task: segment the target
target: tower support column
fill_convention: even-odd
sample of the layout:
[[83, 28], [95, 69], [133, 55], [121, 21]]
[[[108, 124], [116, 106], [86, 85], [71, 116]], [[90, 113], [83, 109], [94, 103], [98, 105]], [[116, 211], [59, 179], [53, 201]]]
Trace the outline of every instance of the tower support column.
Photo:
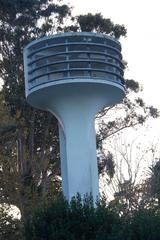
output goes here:
[[96, 139], [95, 132], [94, 123], [93, 119], [90, 119], [89, 115], [85, 113], [85, 111], [82, 112], [78, 110], [77, 112], [73, 112], [74, 114], [71, 113], [65, 117], [64, 122], [64, 126], [59, 125], [60, 149], [61, 166], [62, 182], [62, 186], [65, 197], [69, 200], [78, 193], [80, 193], [82, 197], [87, 194], [93, 193], [92, 194], [94, 202], [96, 201], [99, 194], [98, 179], [98, 173], [96, 151]]

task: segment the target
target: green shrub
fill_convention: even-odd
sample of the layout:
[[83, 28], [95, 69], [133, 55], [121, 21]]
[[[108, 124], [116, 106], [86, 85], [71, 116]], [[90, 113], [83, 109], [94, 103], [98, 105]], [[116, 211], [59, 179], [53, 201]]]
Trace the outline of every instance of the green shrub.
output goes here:
[[28, 218], [25, 224], [26, 240], [76, 240], [108, 240], [115, 239], [115, 231], [119, 231], [121, 225], [120, 218], [106, 208], [102, 200], [98, 203], [96, 209], [94, 206], [93, 201], [91, 196], [86, 196], [82, 202], [80, 195], [77, 195], [77, 197], [73, 198], [70, 204], [62, 197], [59, 197], [52, 202], [39, 205], [31, 217]]
[[156, 212], [150, 209], [140, 209], [139, 211], [135, 212], [131, 220], [130, 227], [130, 239], [133, 240], [137, 239], [138, 240], [156, 240], [160, 239], [160, 216], [159, 212]]
[[153, 209], [140, 209], [128, 214], [127, 216], [122, 214], [122, 216], [117, 215], [114, 210], [107, 207], [104, 200], [97, 202], [97, 206], [95, 207], [91, 196], [87, 196], [82, 200], [79, 194], [69, 203], [61, 196], [58, 197], [51, 202], [40, 204], [35, 210], [32, 215], [27, 220], [25, 224], [25, 232], [26, 240], [96, 240], [160, 240], [160, 214], [158, 210], [154, 211]]

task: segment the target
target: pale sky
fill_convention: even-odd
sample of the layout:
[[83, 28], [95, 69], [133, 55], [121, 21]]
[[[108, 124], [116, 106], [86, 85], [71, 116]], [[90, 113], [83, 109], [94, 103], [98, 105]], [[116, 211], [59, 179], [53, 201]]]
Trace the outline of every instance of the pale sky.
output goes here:
[[143, 84], [144, 90], [144, 96], [145, 100], [148, 104], [152, 104], [159, 108], [160, 108], [160, 96], [159, 89], [160, 83], [159, 68], [160, 58], [159, 60], [160, 52], [160, 0], [93, 0], [65, 0], [62, 2], [69, 3], [74, 6], [73, 15], [84, 14], [89, 12], [94, 13], [102, 13], [103, 16], [107, 18], [111, 18], [112, 21], [119, 24], [124, 24], [128, 30], [127, 38], [121, 40], [123, 52], [123, 57], [128, 63], [129, 69], [126, 73], [126, 77], [131, 78]]

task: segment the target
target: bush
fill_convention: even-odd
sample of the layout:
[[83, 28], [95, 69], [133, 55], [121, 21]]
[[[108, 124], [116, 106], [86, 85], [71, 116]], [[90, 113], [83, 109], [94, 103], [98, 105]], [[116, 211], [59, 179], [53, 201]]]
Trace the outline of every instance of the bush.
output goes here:
[[32, 215], [32, 216], [28, 218], [25, 224], [25, 232], [26, 240], [96, 240], [158, 240], [160, 231], [160, 215], [159, 211], [151, 209], [141, 209], [137, 210], [131, 214], [125, 215], [120, 216], [114, 212], [114, 209], [107, 207], [104, 200], [100, 200], [95, 208], [91, 196], [86, 196], [83, 201], [78, 194], [77, 197], [73, 198], [70, 204], [61, 196], [56, 198], [54, 201], [47, 203], [40, 204], [35, 210]]
[[107, 209], [103, 201], [98, 202], [95, 209], [91, 196], [86, 196], [83, 202], [79, 194], [77, 197], [73, 198], [70, 204], [62, 197], [59, 197], [52, 202], [39, 205], [31, 217], [27, 220], [25, 224], [26, 240], [76, 240], [105, 240], [109, 239], [110, 240], [115, 239], [115, 233], [119, 230], [121, 225], [120, 218], [113, 213]]
[[131, 220], [130, 226], [129, 227], [130, 231], [129, 235], [131, 240], [139, 239], [142, 240], [156, 240], [160, 239], [160, 216], [159, 212], [155, 212], [154, 210], [150, 209], [140, 209], [139, 211], [135, 212]]

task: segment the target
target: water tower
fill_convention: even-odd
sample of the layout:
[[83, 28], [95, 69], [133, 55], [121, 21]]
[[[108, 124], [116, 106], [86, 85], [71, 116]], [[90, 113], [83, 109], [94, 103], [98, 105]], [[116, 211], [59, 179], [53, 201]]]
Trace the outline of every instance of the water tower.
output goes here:
[[60, 149], [61, 165], [62, 183], [63, 193], [69, 201], [78, 191], [82, 196], [87, 193], [92, 193], [94, 201], [99, 194], [97, 162], [96, 153], [96, 142], [94, 120], [96, 113], [106, 107], [120, 102], [124, 96], [125, 92], [123, 76], [123, 68], [121, 51], [121, 47], [119, 42], [112, 38], [102, 34], [82, 32], [76, 33], [64, 33], [46, 37], [36, 40], [27, 45], [24, 50], [24, 58], [25, 80], [26, 96], [27, 100], [32, 106], [40, 109], [50, 111], [58, 119], [59, 125]]

